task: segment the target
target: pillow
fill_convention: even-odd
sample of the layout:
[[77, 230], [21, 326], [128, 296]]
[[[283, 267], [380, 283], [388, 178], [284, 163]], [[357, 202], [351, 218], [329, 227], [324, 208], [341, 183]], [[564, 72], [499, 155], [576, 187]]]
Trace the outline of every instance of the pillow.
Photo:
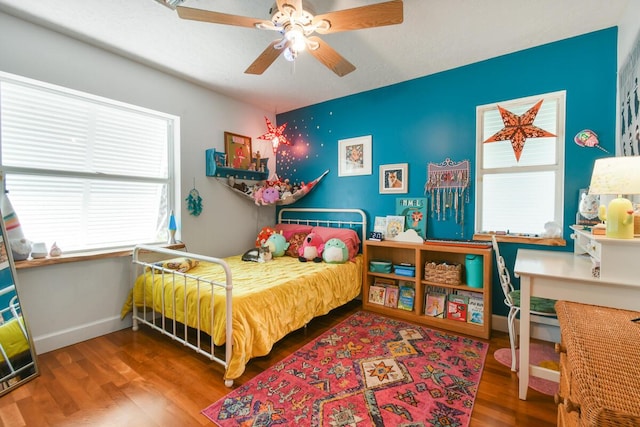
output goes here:
[[309, 225], [299, 224], [275, 224], [275, 230], [282, 233], [287, 241], [290, 239], [293, 234], [298, 233], [305, 233], [309, 234], [313, 227]]
[[325, 242], [326, 242], [333, 238], [340, 239], [347, 247], [349, 255], [349, 259], [353, 259], [357, 255], [359, 251], [360, 239], [357, 232], [355, 230], [347, 228], [341, 228], [317, 226], [312, 228], [312, 232], [313, 232], [321, 236]]
[[289, 242], [289, 246], [285, 253], [285, 255], [293, 257], [298, 258], [299, 249], [302, 245], [306, 236], [309, 234], [305, 232], [298, 232], [294, 233], [288, 241]]
[[154, 263], [154, 265], [165, 268], [165, 269], [174, 270], [184, 273], [196, 267], [200, 261], [184, 257], [181, 257]]

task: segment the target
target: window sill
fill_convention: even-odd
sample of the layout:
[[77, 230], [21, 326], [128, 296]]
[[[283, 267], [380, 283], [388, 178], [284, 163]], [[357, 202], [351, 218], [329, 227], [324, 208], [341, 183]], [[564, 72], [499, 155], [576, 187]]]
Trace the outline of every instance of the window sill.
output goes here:
[[[15, 261], [15, 266], [16, 270], [45, 266], [63, 264], [73, 262], [86, 261], [122, 257], [130, 257], [133, 252], [133, 248], [129, 249], [121, 250], [110, 250], [86, 252], [81, 252], [70, 254], [64, 254], [58, 257], [53, 257], [47, 256], [46, 258], [21, 260], [22, 261]], [[178, 243], [174, 244], [158, 245], [161, 247], [172, 249], [185, 249], [184, 243]]]
[[[511, 234], [507, 234], [503, 235], [496, 235], [496, 239], [498, 242], [509, 243], [517, 243], [548, 246], [566, 246], [566, 241], [562, 238], [548, 238], [536, 236], [532, 236]], [[486, 241], [491, 241], [492, 234], [480, 233], [473, 235], [473, 240]]]

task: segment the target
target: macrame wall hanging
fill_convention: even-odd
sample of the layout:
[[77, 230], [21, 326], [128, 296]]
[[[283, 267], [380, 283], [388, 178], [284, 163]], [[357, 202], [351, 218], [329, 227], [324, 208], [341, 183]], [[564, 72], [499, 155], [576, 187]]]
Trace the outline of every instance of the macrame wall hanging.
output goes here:
[[194, 216], [199, 216], [202, 211], [202, 199], [199, 194], [198, 190], [195, 187], [195, 177], [194, 180], [194, 184], [193, 189], [189, 192], [189, 196], [185, 199], [187, 202], [187, 208], [190, 214]]
[[425, 194], [429, 194], [431, 200], [430, 213], [431, 217], [439, 221], [444, 221], [454, 219], [457, 224], [464, 226], [465, 204], [469, 202], [469, 160], [465, 160], [460, 162], [454, 162], [448, 158], [440, 164], [428, 163], [427, 179], [425, 186]]

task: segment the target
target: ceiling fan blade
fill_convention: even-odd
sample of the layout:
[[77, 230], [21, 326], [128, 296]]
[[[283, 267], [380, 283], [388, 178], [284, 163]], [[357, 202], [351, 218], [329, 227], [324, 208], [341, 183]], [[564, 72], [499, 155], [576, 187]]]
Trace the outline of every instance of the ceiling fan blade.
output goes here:
[[341, 77], [355, 70], [355, 66], [348, 61], [321, 39], [315, 36], [307, 38], [313, 43], [317, 43], [318, 47], [315, 49], [310, 49], [308, 50], [313, 56], [339, 76]]
[[252, 74], [259, 75], [263, 73], [278, 57], [285, 49], [277, 49], [274, 47], [282, 41], [279, 40], [274, 40], [256, 59], [245, 71], [246, 74]]
[[[402, 0], [394, 0], [370, 5], [337, 11], [315, 16], [313, 20], [313, 24], [320, 24], [317, 32], [323, 34], [383, 26], [399, 24], [403, 22], [403, 4]], [[326, 20], [331, 26], [327, 29], [323, 28], [321, 22]]]
[[216, 12], [205, 10], [186, 7], [182, 6], [178, 6], [176, 9], [180, 18], [185, 19], [213, 23], [230, 25], [243, 27], [256, 28], [256, 24], [264, 23], [271, 24], [271, 21], [266, 21], [262, 19], [247, 17]]

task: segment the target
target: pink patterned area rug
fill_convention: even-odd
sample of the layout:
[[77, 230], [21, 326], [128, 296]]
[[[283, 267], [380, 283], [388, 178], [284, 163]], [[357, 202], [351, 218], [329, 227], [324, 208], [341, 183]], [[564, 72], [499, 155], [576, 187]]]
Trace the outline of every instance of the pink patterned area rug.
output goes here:
[[334, 426], [339, 427], [391, 426], [398, 427], [438, 426], [461, 427], [468, 426], [488, 348], [488, 343], [461, 337], [365, 312], [358, 312], [341, 323], [202, 411], [204, 415], [221, 427], [234, 426]]
[[[559, 356], [555, 351], [552, 343], [547, 344], [535, 343], [531, 343], [530, 348], [530, 364], [548, 368], [549, 369], [559, 370]], [[552, 396], [557, 393], [559, 385], [555, 382], [535, 377], [529, 376], [529, 387], [541, 393]], [[495, 359], [500, 363], [510, 368], [511, 366], [511, 348], [501, 348], [494, 352]], [[519, 369], [519, 349], [516, 349], [516, 355], [517, 359], [516, 368]]]

